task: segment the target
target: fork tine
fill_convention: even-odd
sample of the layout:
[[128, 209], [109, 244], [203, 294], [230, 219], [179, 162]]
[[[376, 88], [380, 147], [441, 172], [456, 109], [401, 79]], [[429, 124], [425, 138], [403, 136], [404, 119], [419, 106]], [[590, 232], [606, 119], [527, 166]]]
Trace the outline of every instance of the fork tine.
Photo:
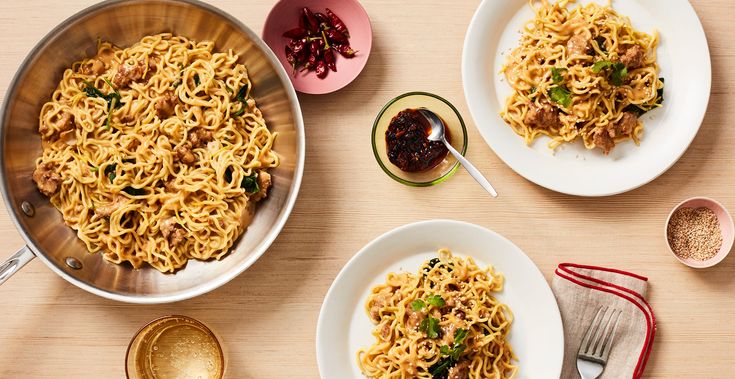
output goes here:
[[598, 319], [603, 311], [606, 310], [606, 307], [600, 306], [594, 318], [590, 324], [580, 346], [578, 354], [581, 353], [585, 353], [588, 351], [592, 335], [599, 328]]
[[599, 346], [606, 329], [607, 325], [605, 319], [607, 318], [609, 323], [608, 314], [610, 310], [610, 307], [606, 307], [599, 320], [596, 329], [589, 346], [586, 351], [588, 355], [595, 355], [598, 346]]
[[623, 310], [617, 311], [617, 313], [615, 322], [610, 333], [608, 337], [603, 345], [603, 348], [600, 355], [603, 361], [607, 361], [608, 358], [611, 351], [614, 339], [620, 320], [621, 315]]
[[605, 316], [608, 316], [604, 326], [601, 330], [599, 337], [596, 341], [596, 345], [594, 346], [592, 354], [595, 356], [601, 357], [606, 343], [608, 339], [609, 335], [612, 330], [612, 322], [615, 315], [616, 317], [617, 311], [614, 309], [608, 309], [608, 312], [606, 312]]

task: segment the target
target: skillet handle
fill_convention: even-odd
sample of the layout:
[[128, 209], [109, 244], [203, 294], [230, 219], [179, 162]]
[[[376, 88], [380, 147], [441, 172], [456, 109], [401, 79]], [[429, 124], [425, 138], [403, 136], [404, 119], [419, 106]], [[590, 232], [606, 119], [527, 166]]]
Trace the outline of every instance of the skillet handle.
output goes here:
[[7, 279], [18, 271], [26, 264], [35, 257], [35, 256], [28, 247], [29, 246], [24, 246], [12, 256], [7, 260], [0, 265], [0, 285], [4, 283]]

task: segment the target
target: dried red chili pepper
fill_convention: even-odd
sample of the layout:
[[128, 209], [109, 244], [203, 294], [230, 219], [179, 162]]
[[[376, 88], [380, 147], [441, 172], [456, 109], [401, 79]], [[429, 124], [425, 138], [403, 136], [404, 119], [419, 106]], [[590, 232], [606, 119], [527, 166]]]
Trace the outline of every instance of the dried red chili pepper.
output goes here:
[[290, 43], [293, 52], [297, 54], [301, 52], [306, 46], [307, 38], [302, 38], [304, 39], [295, 40]]
[[333, 52], [330, 48], [324, 52], [324, 60], [327, 64], [328, 68], [335, 72], [337, 71], [335, 57]]
[[333, 49], [334, 48], [343, 56], [347, 58], [352, 58], [356, 55], [356, 51], [352, 49], [349, 45], [333, 45]]
[[313, 13], [309, 8], [305, 7], [302, 10], [302, 17], [304, 20], [306, 24], [306, 29], [307, 29], [311, 32], [318, 32], [319, 28], [319, 23]]
[[315, 12], [314, 15], [315, 17], [318, 21], [320, 25], [320, 26], [325, 27], [330, 25], [330, 22], [328, 18], [325, 14], [319, 12]]
[[294, 39], [298, 39], [304, 37], [308, 35], [308, 31], [305, 29], [301, 27], [296, 27], [298, 28], [291, 29], [283, 33], [283, 37]]
[[296, 58], [290, 46], [286, 45], [285, 48], [285, 54], [288, 62], [293, 66], [295, 66], [296, 62]]
[[339, 32], [348, 38], [349, 38], [349, 32], [346, 26], [342, 20], [333, 12], [328, 8], [325, 10], [330, 21], [332, 26]]
[[347, 37], [335, 29], [328, 29], [324, 31], [324, 32], [328, 39], [334, 42], [339, 43], [348, 43], [348, 41]]
[[286, 58], [296, 72], [299, 68], [303, 71], [316, 71], [316, 75], [320, 78], [326, 77], [329, 71], [337, 71], [335, 50], [345, 57], [350, 58], [354, 57], [356, 52], [349, 46], [349, 32], [343, 21], [330, 10], [326, 8], [326, 13], [312, 12], [309, 8], [305, 7], [299, 11], [299, 26], [283, 33], [283, 37], [291, 39], [285, 47]]
[[318, 78], [322, 78], [326, 77], [327, 73], [328, 73], [326, 63], [322, 60], [321, 60], [317, 62], [316, 67], [316, 73]]
[[321, 51], [318, 40], [312, 40], [310, 43], [310, 54], [314, 56], [319, 56]]

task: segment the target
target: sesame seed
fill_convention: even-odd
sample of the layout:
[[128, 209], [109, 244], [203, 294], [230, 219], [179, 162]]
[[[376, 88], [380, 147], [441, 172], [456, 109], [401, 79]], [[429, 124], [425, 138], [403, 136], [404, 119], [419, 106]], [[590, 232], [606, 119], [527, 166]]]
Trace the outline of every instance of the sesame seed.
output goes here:
[[695, 208], [685, 207], [679, 209], [673, 213], [667, 227], [667, 236], [670, 247], [677, 256], [684, 259], [692, 259], [700, 261], [704, 261], [713, 258], [719, 251], [722, 245], [722, 236], [719, 221], [716, 215], [711, 209], [704, 207]]

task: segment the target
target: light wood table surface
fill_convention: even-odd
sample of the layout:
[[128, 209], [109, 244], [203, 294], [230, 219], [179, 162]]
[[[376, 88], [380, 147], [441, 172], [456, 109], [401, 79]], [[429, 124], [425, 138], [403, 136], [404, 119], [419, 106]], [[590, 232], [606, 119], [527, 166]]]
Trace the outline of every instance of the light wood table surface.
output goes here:
[[[658, 332], [646, 376], [652, 378], [726, 378], [735, 374], [735, 256], [712, 269], [697, 271], [681, 265], [668, 254], [663, 235], [665, 218], [673, 205], [691, 195], [713, 196], [735, 213], [735, 67], [731, 17], [735, 10], [735, 1], [713, 0], [693, 2], [709, 40], [713, 73], [712, 94], [704, 124], [689, 150], [673, 168], [650, 184], [625, 194], [607, 198], [581, 198], [558, 194], [529, 183], [503, 164], [485, 144], [471, 119], [462, 90], [460, 63], [465, 30], [480, 0], [424, 0], [420, 1], [364, 0], [374, 28], [373, 51], [365, 71], [353, 84], [335, 94], [320, 96], [300, 95], [307, 133], [306, 171], [297, 204], [284, 230], [265, 256], [232, 282], [204, 296], [174, 304], [146, 306], [122, 304], [91, 295], [64, 281], [38, 260], [33, 261], [0, 288], [0, 378], [124, 378], [124, 356], [129, 340], [142, 325], [157, 317], [174, 313], [192, 316], [208, 324], [224, 338], [230, 378], [319, 378], [315, 354], [315, 330], [320, 305], [330, 284], [346, 261], [368, 241], [395, 227], [415, 221], [436, 218], [458, 219], [488, 227], [511, 239], [526, 252], [549, 280], [557, 263], [565, 261], [623, 268], [650, 277], [650, 299], [658, 320]], [[445, 183], [431, 188], [409, 188], [385, 176], [372, 156], [370, 134], [373, 118], [388, 99], [413, 89], [434, 92], [455, 103], [467, 122], [469, 135], [468, 158], [492, 179], [501, 196], [493, 201], [463, 169]], [[12, 76], [32, 46], [59, 22], [96, 1], [92, 0], [0, 0], [0, 99], [4, 98]], [[234, 15], [258, 32], [274, 0], [218, 0], [211, 3]], [[0, 237], [3, 259], [24, 244], [3, 206], [0, 216]]]

